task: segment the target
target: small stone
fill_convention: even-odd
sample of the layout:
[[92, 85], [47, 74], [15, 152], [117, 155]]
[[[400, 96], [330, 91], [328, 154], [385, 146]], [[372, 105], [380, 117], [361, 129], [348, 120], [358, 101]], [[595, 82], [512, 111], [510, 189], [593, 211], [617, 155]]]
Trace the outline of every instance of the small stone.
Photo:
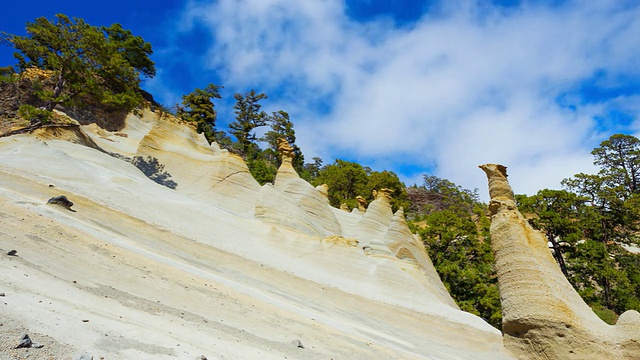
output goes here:
[[82, 322], [86, 322], [85, 323], [90, 321], [87, 319], [83, 319]]
[[5, 293], [0, 293], [0, 297], [2, 297], [6, 296]]
[[28, 334], [25, 334], [20, 338], [19, 343], [15, 348], [27, 348], [32, 346], [32, 341], [29, 337]]
[[202, 355], [197, 359], [202, 360], [208, 360], [206, 356], [204, 355]]
[[7, 255], [12, 256], [17, 256], [17, 250], [11, 250], [7, 252]]
[[75, 359], [77, 360], [93, 360], [93, 356], [85, 352], [86, 353], [81, 354], [80, 356]]
[[305, 348], [303, 344], [302, 344], [300, 340], [294, 340], [293, 342], [292, 340], [292, 345], [297, 346], [295, 347], [303, 349]]
[[73, 211], [71, 208], [74, 204], [63, 195], [55, 197], [54, 197], [48, 200], [47, 204], [50, 204], [59, 205], [71, 211]]

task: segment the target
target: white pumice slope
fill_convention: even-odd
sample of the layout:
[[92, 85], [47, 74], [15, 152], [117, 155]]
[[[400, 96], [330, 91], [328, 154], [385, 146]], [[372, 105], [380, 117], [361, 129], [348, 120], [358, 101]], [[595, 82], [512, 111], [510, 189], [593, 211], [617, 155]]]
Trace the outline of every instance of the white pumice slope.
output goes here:
[[[285, 164], [280, 170], [275, 185], [258, 186], [241, 158], [206, 142], [190, 128], [146, 110], [141, 116], [129, 115], [125, 129], [115, 134], [93, 126], [47, 130], [0, 139], [0, 294], [0, 359], [43, 358], [78, 358], [83, 352], [99, 359], [195, 359], [202, 355], [217, 359], [512, 359], [502, 346], [501, 333], [476, 316], [459, 310], [438, 278], [422, 244], [414, 238], [400, 214], [393, 215], [387, 199], [380, 195], [363, 215], [332, 209], [323, 194], [301, 179]], [[23, 332], [44, 345], [43, 349], [12, 349]], [[47, 203], [48, 198], [63, 195], [73, 202], [73, 211]], [[4, 255], [10, 250], [17, 250], [17, 256]]]

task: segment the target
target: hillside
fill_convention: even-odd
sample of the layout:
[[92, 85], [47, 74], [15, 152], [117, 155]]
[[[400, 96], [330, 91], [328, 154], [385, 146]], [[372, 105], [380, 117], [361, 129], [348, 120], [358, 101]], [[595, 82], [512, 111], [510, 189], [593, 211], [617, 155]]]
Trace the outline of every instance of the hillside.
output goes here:
[[[190, 128], [147, 110], [139, 116], [128, 115], [124, 129], [113, 133], [92, 125], [64, 128], [53, 127], [0, 139], [0, 290], [4, 295], [0, 302], [0, 358], [78, 358], [83, 352], [96, 359], [195, 359], [201, 356], [214, 359], [513, 359], [502, 346], [502, 334], [478, 317], [459, 310], [437, 276], [421, 242], [410, 233], [401, 212], [394, 214], [383, 191], [365, 212], [346, 212], [329, 206], [324, 189], [316, 189], [298, 177], [289, 162], [284, 162], [273, 185], [260, 186], [251, 176], [242, 159], [207, 143]], [[12, 349], [24, 332], [44, 348]], [[75, 204], [69, 209], [47, 203], [48, 199], [62, 194]], [[11, 249], [17, 252], [15, 256], [6, 255]]]

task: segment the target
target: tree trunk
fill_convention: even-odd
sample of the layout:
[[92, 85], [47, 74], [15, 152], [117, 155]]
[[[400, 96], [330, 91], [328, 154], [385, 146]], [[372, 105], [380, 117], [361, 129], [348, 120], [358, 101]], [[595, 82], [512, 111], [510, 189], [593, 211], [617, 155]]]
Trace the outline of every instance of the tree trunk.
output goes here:
[[45, 110], [52, 111], [59, 102], [58, 98], [59, 98], [62, 93], [64, 89], [65, 82], [64, 78], [63, 71], [61, 71], [57, 78], [53, 94], [53, 98], [46, 101], [45, 106], [44, 105]]
[[612, 309], [612, 305], [610, 297], [610, 283], [609, 279], [605, 276], [603, 276], [602, 278], [603, 290], [604, 294], [605, 305], [608, 309]]
[[561, 270], [564, 275], [568, 278], [568, 272], [566, 264], [559, 244], [555, 239], [554, 235], [548, 233], [547, 236], [548, 240], [551, 242], [553, 251], [553, 255]]

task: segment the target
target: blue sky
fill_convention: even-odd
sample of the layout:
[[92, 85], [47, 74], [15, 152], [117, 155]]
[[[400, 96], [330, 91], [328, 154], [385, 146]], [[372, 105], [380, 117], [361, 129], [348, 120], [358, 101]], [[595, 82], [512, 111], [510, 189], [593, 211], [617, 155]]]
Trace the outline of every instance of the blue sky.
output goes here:
[[[82, 18], [92, 25], [109, 25], [116, 22], [152, 43], [158, 74], [154, 79], [146, 80], [142, 86], [167, 106], [179, 101], [181, 95], [211, 83], [225, 86], [218, 106], [221, 130], [233, 118], [232, 94], [256, 89], [270, 96], [264, 104], [267, 111], [286, 110], [297, 128], [298, 143], [309, 162], [315, 155], [330, 163], [337, 158], [354, 160], [375, 170], [395, 170], [407, 184], [420, 183], [422, 174], [441, 176], [467, 188], [478, 188], [486, 200], [486, 180], [476, 165], [492, 161], [508, 166], [512, 185], [517, 193], [533, 193], [542, 188], [560, 188], [560, 180], [579, 172], [595, 172], [589, 151], [615, 132], [640, 136], [640, 5], [637, 1], [593, 0], [587, 1], [447, 0], [435, 1], [313, 0], [299, 1], [273, 0], [117, 1], [96, 4], [84, 1], [31, 1], [27, 7], [13, 3], [4, 5], [0, 31], [24, 34], [24, 23], [40, 16], [51, 18], [56, 12]], [[15, 63], [8, 47], [0, 47], [0, 65]]]

